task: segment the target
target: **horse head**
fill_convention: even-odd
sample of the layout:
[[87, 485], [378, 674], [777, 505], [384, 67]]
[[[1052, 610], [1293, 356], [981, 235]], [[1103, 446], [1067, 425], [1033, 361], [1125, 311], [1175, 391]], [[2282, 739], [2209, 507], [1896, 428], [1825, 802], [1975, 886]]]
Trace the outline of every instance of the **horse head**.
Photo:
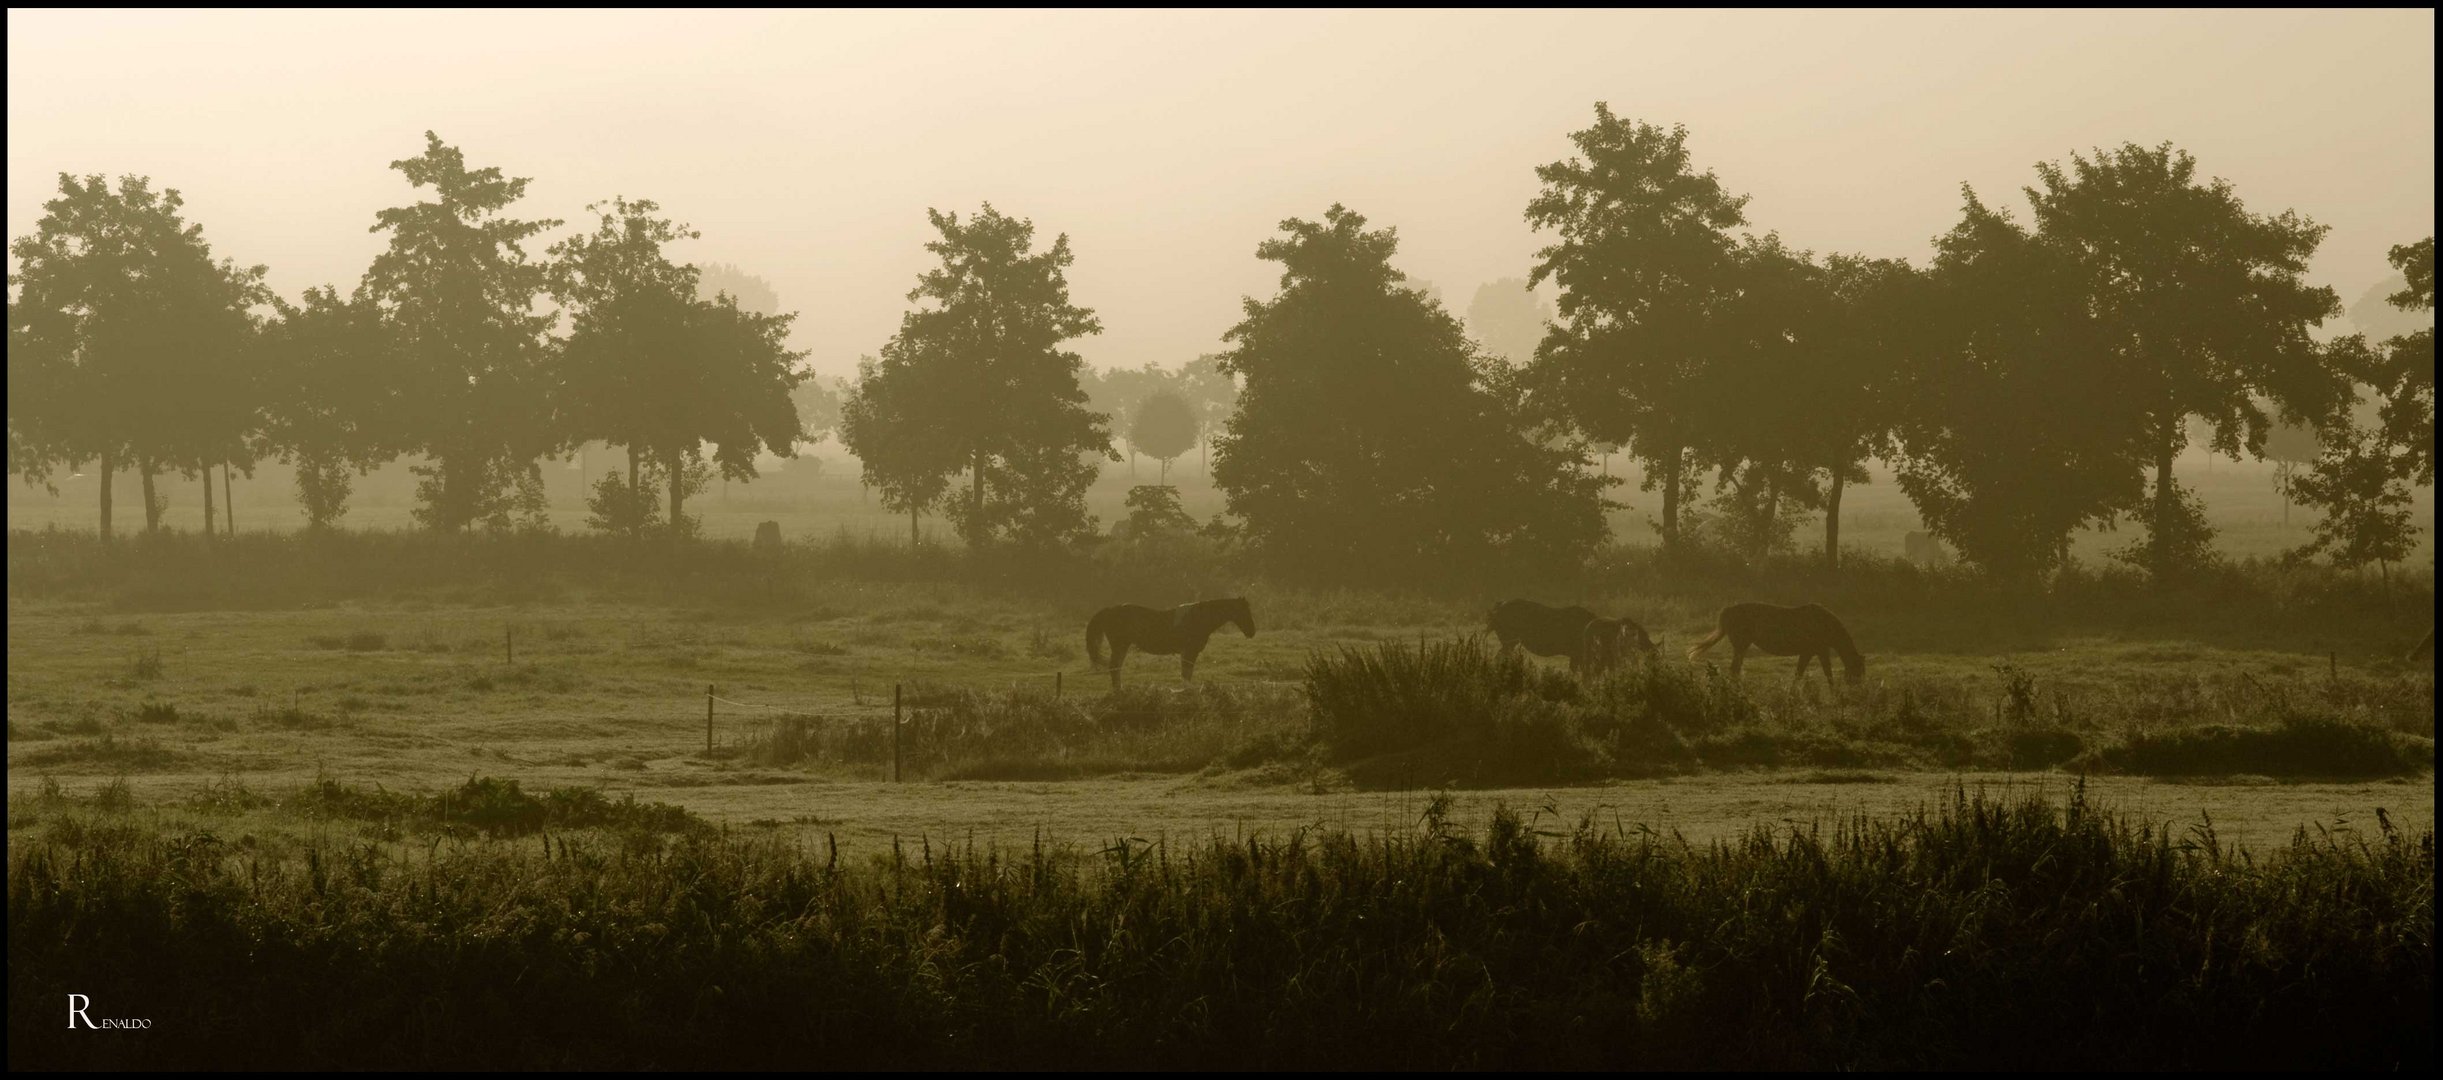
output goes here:
[[1228, 621], [1238, 626], [1242, 631], [1244, 637], [1251, 638], [1256, 634], [1250, 603], [1245, 598], [1233, 598], [1225, 602], [1225, 607], [1228, 617]]

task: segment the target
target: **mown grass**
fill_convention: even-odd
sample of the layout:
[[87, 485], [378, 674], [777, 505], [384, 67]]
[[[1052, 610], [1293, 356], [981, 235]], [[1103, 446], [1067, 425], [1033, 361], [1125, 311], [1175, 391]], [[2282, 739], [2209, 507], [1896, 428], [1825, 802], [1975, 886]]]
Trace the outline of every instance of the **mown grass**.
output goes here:
[[[2208, 826], [2162, 830], [2086, 807], [1963, 793], [1910, 816], [1766, 829], [1702, 849], [1642, 830], [1497, 812], [1481, 834], [1455, 827], [1437, 802], [1413, 832], [1373, 838], [1328, 831], [1096, 849], [906, 846], [867, 862], [735, 834], [688, 832], [649, 846], [578, 832], [551, 841], [320, 842], [276, 852], [200, 831], [160, 834], [97, 810], [9, 845], [10, 1057], [12, 1068], [2005, 1068], [2429, 1068], [2433, 1066], [2433, 834], [2300, 834], [2276, 850], [2231, 851]], [[66, 992], [89, 994], [102, 1015], [150, 1018], [144, 1039], [62, 1035], [57, 1014]]]

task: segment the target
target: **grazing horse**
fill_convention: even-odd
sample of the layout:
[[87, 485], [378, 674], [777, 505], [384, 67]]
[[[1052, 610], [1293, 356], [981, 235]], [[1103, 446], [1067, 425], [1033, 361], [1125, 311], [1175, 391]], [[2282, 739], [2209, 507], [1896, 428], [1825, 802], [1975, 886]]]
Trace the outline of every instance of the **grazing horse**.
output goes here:
[[1716, 630], [1687, 651], [1690, 660], [1727, 636], [1734, 650], [1730, 673], [1737, 678], [1746, 652], [1752, 647], [1768, 655], [1801, 657], [1796, 676], [1802, 680], [1812, 662], [1821, 659], [1828, 681], [1831, 676], [1831, 655], [1836, 652], [1841, 656], [1849, 683], [1859, 683], [1866, 663], [1837, 617], [1819, 605], [1785, 607], [1756, 603], [1739, 603], [1721, 610]]
[[1650, 660], [1659, 656], [1660, 644], [1658, 639], [1650, 638], [1641, 626], [1626, 618], [1611, 619], [1597, 618], [1587, 623], [1584, 629], [1582, 650], [1584, 674], [1599, 675], [1621, 665], [1629, 653], [1635, 652]]
[[1504, 650], [1522, 647], [1534, 655], [1547, 657], [1562, 656], [1569, 658], [1572, 672], [1579, 672], [1584, 665], [1585, 631], [1588, 624], [1599, 619], [1592, 611], [1576, 606], [1557, 608], [1522, 599], [1513, 599], [1494, 606], [1489, 617], [1489, 624]]
[[1112, 649], [1108, 665], [1114, 690], [1119, 689], [1121, 664], [1132, 649], [1152, 654], [1181, 656], [1182, 679], [1192, 681], [1195, 661], [1213, 633], [1224, 624], [1236, 624], [1247, 638], [1254, 636], [1255, 628], [1249, 603], [1243, 597], [1194, 602], [1165, 611], [1138, 605], [1120, 605], [1099, 610], [1087, 624], [1087, 650], [1095, 668], [1106, 667], [1102, 647], [1107, 638]]

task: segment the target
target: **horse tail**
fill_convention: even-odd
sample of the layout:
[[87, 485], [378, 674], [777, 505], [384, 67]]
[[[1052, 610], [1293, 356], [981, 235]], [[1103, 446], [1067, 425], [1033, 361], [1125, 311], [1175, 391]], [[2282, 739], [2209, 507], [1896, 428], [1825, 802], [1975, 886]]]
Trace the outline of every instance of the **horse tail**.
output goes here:
[[1712, 633], [1699, 641], [1687, 651], [1686, 657], [1690, 660], [1696, 660], [1697, 656], [1725, 637], [1725, 629], [1719, 625]]
[[1087, 651], [1093, 667], [1099, 670], [1106, 666], [1102, 645], [1107, 635], [1106, 624], [1109, 611], [1096, 613], [1089, 621], [1086, 632]]

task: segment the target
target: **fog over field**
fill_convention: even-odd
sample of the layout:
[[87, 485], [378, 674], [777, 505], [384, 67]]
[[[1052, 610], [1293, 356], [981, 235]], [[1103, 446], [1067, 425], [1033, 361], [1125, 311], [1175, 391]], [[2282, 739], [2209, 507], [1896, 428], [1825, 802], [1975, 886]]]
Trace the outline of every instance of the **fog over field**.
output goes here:
[[2434, 1069], [2434, 11], [9, 11], [6, 706], [11, 1070], [2045, 1070]]
[[181, 190], [222, 254], [271, 266], [270, 284], [293, 300], [306, 286], [353, 279], [384, 241], [363, 231], [399, 189], [386, 163], [413, 151], [427, 128], [512, 176], [534, 177], [522, 214], [581, 222], [583, 205], [615, 193], [649, 197], [705, 234], [683, 257], [738, 265], [769, 280], [800, 318], [791, 338], [819, 371], [842, 376], [893, 331], [930, 236], [922, 210], [994, 204], [1071, 237], [1079, 256], [1071, 285], [1107, 328], [1075, 346], [1093, 366], [1177, 365], [1216, 348], [1243, 295], [1264, 295], [1277, 273], [1247, 255], [1276, 222], [1340, 201], [1401, 232], [1403, 268], [1463, 307], [1479, 284], [1523, 275], [1538, 243], [1518, 213], [1536, 189], [1532, 166], [1561, 157], [1595, 99], [1632, 116], [1689, 126], [1699, 161], [1754, 198], [1751, 216], [1798, 248], [1923, 259], [1955, 215], [1961, 183], [2017, 208], [2030, 164], [2101, 146], [2174, 140], [2261, 211], [2293, 207], [2332, 227], [2309, 272], [2351, 302], [2389, 276], [2384, 250], [2434, 229], [2432, 12], [1038, 12], [509, 12], [468, 21], [408, 13], [10, 12], [8, 17], [8, 224], [11, 237], [28, 232], [59, 171], [145, 174]]

